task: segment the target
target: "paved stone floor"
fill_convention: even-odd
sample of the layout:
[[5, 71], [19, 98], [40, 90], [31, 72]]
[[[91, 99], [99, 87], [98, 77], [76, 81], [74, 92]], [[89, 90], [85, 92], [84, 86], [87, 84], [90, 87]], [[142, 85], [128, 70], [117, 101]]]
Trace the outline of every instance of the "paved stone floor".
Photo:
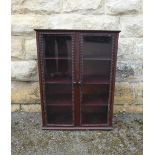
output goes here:
[[12, 155], [142, 155], [143, 143], [143, 114], [130, 114], [124, 113], [118, 114], [114, 116], [114, 124], [113, 122], [114, 129], [111, 131], [52, 131], [42, 130], [40, 126], [41, 122], [41, 113], [31, 113], [17, 112], [12, 114], [12, 141], [11, 139], [12, 145]]

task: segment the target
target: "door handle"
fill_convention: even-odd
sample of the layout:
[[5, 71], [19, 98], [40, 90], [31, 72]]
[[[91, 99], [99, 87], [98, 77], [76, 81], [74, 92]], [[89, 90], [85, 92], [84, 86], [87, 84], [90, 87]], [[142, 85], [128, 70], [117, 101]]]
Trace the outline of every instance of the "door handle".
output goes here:
[[81, 85], [81, 81], [76, 82], [75, 80], [73, 83], [73, 84], [80, 85]]
[[81, 81], [79, 81], [78, 84], [81, 85]]

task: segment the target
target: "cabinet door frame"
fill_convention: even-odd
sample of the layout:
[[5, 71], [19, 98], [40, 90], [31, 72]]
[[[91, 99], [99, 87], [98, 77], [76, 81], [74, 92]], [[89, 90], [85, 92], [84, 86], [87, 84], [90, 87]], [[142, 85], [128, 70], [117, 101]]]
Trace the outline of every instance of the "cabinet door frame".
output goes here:
[[52, 125], [48, 124], [47, 119], [46, 101], [45, 86], [45, 65], [44, 61], [45, 51], [45, 46], [44, 35], [51, 35], [60, 36], [62, 35], [71, 36], [72, 40], [71, 42], [72, 44], [72, 83], [71, 81], [72, 89], [72, 113], [73, 125], [64, 124], [54, 125], [61, 128], [62, 127], [71, 127], [75, 126], [75, 97], [74, 97], [76, 93], [75, 90], [74, 86], [73, 81], [75, 81], [75, 74], [76, 76], [75, 69], [75, 34], [74, 32], [70, 32], [48, 31], [43, 31], [41, 32], [37, 32], [36, 36], [37, 42], [37, 50], [38, 66], [39, 78], [41, 99], [41, 103], [42, 119], [42, 127], [55, 127]]
[[[111, 51], [111, 60], [110, 75], [109, 90], [108, 107], [108, 117], [107, 124], [97, 125], [99, 124], [89, 125], [85, 125], [89, 127], [89, 126], [93, 127], [91, 126], [97, 127], [95, 126], [103, 127], [105, 126], [112, 127], [113, 110], [114, 91], [115, 87], [115, 77], [116, 67], [117, 51], [117, 45], [118, 35], [117, 33], [95, 32], [82, 32], [79, 34], [80, 42], [80, 69], [81, 67], [80, 74], [80, 80], [82, 83], [82, 77], [83, 75], [82, 71], [83, 65], [83, 58], [82, 60], [83, 54], [83, 37], [86, 36], [105, 36], [110, 37], [112, 38]], [[81, 119], [82, 121], [81, 112], [82, 114], [81, 108], [82, 100], [81, 102], [82, 96], [82, 91], [80, 91], [80, 123], [81, 127], [82, 125]]]

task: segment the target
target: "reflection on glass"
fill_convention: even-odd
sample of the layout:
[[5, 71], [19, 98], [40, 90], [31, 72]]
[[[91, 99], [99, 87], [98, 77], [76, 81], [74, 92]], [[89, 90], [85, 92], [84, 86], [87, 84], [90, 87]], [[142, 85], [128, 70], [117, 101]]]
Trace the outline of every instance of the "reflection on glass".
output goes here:
[[83, 39], [83, 44], [82, 75], [83, 84], [81, 90], [82, 95], [81, 102], [81, 121], [82, 125], [90, 125], [96, 124], [100, 126], [104, 125], [108, 123], [108, 110], [109, 88], [110, 79], [111, 61], [112, 55], [111, 51], [112, 39], [111, 37], [103, 36], [84, 36]]
[[92, 123], [99, 124], [106, 124], [107, 122], [107, 112], [109, 93], [109, 85], [101, 85], [95, 84], [97, 85], [88, 84], [84, 84], [82, 87], [81, 92], [82, 90], [82, 99], [81, 103], [82, 111], [82, 117], [81, 115], [82, 120], [82, 124], [94, 124]]
[[46, 103], [49, 104], [70, 104], [71, 106], [72, 100], [72, 85], [70, 84], [71, 85], [67, 84], [47, 84], [46, 86], [45, 84]]
[[47, 36], [49, 35], [45, 36], [45, 57], [54, 57], [56, 58], [61, 57], [59, 58], [64, 57], [71, 57], [71, 52], [72, 48], [71, 37], [69, 36]]
[[82, 90], [82, 105], [91, 105], [89, 106], [93, 105], [91, 106], [100, 105], [98, 106], [106, 105], [108, 104], [109, 90], [109, 85], [105, 85], [101, 84], [103, 85], [93, 84], [94, 85], [90, 84], [84, 84], [82, 87], [81, 92]]
[[89, 58], [111, 58], [111, 47], [112, 39], [111, 37], [103, 36], [84, 36], [83, 43], [84, 41], [83, 45], [84, 57]]
[[72, 110], [73, 112], [72, 99], [72, 85], [66, 84], [49, 84], [45, 85], [46, 103], [47, 106], [46, 107], [48, 119], [48, 123], [53, 124], [72, 124], [73, 122], [73, 117]]
[[72, 72], [72, 67], [71, 60], [67, 60], [57, 59], [55, 60], [45, 60], [46, 62], [46, 71], [45, 76], [46, 74], [46, 80], [57, 81], [63, 81], [70, 80], [71, 82]]
[[91, 83], [95, 82], [96, 84], [96, 82], [107, 83], [109, 82], [110, 74], [111, 61], [99, 61], [101, 60], [90, 61], [84, 60], [83, 63], [83, 80], [86, 82], [93, 82]]
[[65, 124], [70, 124], [70, 126], [73, 122], [72, 115], [72, 107], [64, 106], [58, 107], [60, 106], [48, 106], [47, 109], [47, 120], [49, 124], [55, 124], [53, 125], [58, 124], [62, 125]]
[[107, 118], [108, 114], [107, 116], [108, 112], [108, 108], [107, 106], [103, 106], [101, 107], [84, 107], [82, 113], [82, 124], [85, 125], [85, 124], [90, 125], [97, 124], [102, 125], [107, 124], [108, 119], [107, 121], [108, 116]]
[[46, 103], [47, 119], [47, 123], [51, 125], [72, 125], [73, 123], [73, 116], [72, 111], [73, 113], [72, 96], [72, 83], [71, 85], [72, 79], [72, 58], [71, 60], [72, 54], [72, 41], [71, 36], [59, 35], [46, 35], [44, 36], [45, 42], [45, 53], [44, 60], [45, 66], [44, 70], [45, 76], [45, 90], [46, 98], [45, 96]]

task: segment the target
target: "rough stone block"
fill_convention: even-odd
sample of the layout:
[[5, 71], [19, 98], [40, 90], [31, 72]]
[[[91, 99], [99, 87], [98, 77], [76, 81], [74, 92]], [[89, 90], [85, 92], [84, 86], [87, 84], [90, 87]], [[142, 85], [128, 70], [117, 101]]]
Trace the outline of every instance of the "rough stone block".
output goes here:
[[25, 59], [37, 59], [37, 52], [36, 43], [36, 39], [28, 39], [30, 40], [25, 40]]
[[131, 104], [133, 99], [133, 92], [128, 82], [124, 82], [122, 83], [116, 83], [115, 87], [115, 91], [114, 102], [116, 104], [120, 104], [118, 105], [123, 104]]
[[12, 31], [12, 35], [13, 34], [17, 35], [15, 34], [26, 33], [31, 33], [35, 31], [33, 29], [37, 28], [39, 23], [38, 24], [38, 20], [36, 20], [40, 17], [33, 15], [12, 15], [11, 17], [12, 29], [11, 27]]
[[20, 105], [18, 104], [11, 104], [11, 112], [15, 112], [20, 111]]
[[61, 0], [50, 0], [52, 1], [46, 0], [36, 0], [38, 1], [34, 0], [14, 0], [10, 1], [12, 2], [12, 14], [18, 13], [21, 14], [31, 13], [40, 14], [48, 14], [61, 12]]
[[126, 37], [124, 38], [133, 37], [142, 37], [143, 35], [143, 19], [141, 15], [137, 15], [139, 16], [124, 16], [120, 17], [120, 28], [121, 30], [120, 37]]
[[11, 102], [16, 104], [16, 103], [20, 104], [25, 103], [40, 103], [39, 85], [38, 82], [18, 82], [12, 81], [11, 90], [12, 91], [11, 94]]
[[92, 15], [88, 16], [84, 16], [84, 17], [80, 22], [80, 18], [79, 21], [82, 25], [80, 28], [85, 29], [104, 30], [119, 30], [119, 17], [113, 16], [105, 16], [101, 15], [103, 16], [97, 15], [99, 16]]
[[100, 14], [102, 13], [103, 15], [104, 11], [104, 8], [105, 0], [77, 0], [79, 1], [75, 0], [63, 0], [63, 11], [66, 12], [75, 12], [81, 14]]
[[[119, 28], [118, 23], [119, 25], [119, 18], [117, 17], [110, 16], [96, 15], [98, 16], [92, 15], [79, 15], [77, 14], [67, 15], [68, 14], [60, 16], [56, 16], [52, 19], [51, 17], [51, 23], [53, 23], [53, 28], [68, 29], [87, 29], [94, 30], [98, 29], [109, 30], [118, 30]], [[71, 22], [68, 22], [69, 21]]]
[[143, 111], [143, 105], [129, 105], [131, 106], [125, 105], [114, 105], [114, 113], [124, 112], [135, 113], [142, 113]]
[[134, 100], [135, 102], [133, 103], [138, 105], [139, 104], [143, 104], [143, 83], [135, 83], [133, 86], [133, 93]]
[[143, 75], [143, 66], [142, 61], [119, 61], [117, 62], [116, 71], [116, 79], [119, 81], [126, 80], [131, 79], [129, 80], [136, 78], [136, 77], [140, 77], [140, 79]]
[[28, 112], [41, 112], [41, 105], [39, 104], [32, 104], [30, 105], [21, 105], [21, 111]]
[[17, 37], [13, 36], [11, 38], [11, 54], [12, 58], [22, 59], [24, 54], [23, 49], [23, 41], [21, 37]]
[[80, 10], [93, 9], [97, 9], [99, 7], [101, 0], [88, 0], [90, 1], [84, 0], [77, 0], [79, 1], [75, 0], [66, 0], [68, 1], [64, 0], [63, 1], [63, 7], [64, 11], [71, 11]]
[[141, 12], [141, 9], [142, 5], [141, 0], [126, 0], [128, 1], [120, 0], [106, 0], [106, 13], [109, 14], [117, 15], [128, 14], [133, 14]]
[[34, 34], [34, 30], [32, 30], [37, 28], [54, 29], [90, 29], [111, 30], [119, 30], [119, 17], [114, 16], [94, 15], [89, 15], [69, 14], [63, 14], [61, 15], [46, 16], [36, 15], [37, 16], [31, 15], [12, 15], [12, 33], [17, 35], [18, 34], [29, 33], [29, 34], [33, 32]]
[[143, 39], [141, 38], [136, 38], [134, 41], [135, 45], [135, 49], [136, 57], [138, 57], [138, 60], [139, 58], [143, 60]]
[[11, 76], [12, 80], [27, 81], [38, 81], [37, 66], [37, 65], [36, 61], [30, 60], [28, 61], [12, 61], [11, 64]]
[[117, 83], [119, 82], [117, 82], [115, 87], [115, 91], [114, 104], [121, 105], [127, 105], [132, 104], [136, 105], [139, 104], [143, 104], [143, 87], [142, 83], [135, 83], [121, 82]]
[[140, 60], [142, 63], [143, 59], [143, 39], [141, 38], [119, 38], [118, 49], [118, 53], [117, 60], [120, 61], [136, 60]]

